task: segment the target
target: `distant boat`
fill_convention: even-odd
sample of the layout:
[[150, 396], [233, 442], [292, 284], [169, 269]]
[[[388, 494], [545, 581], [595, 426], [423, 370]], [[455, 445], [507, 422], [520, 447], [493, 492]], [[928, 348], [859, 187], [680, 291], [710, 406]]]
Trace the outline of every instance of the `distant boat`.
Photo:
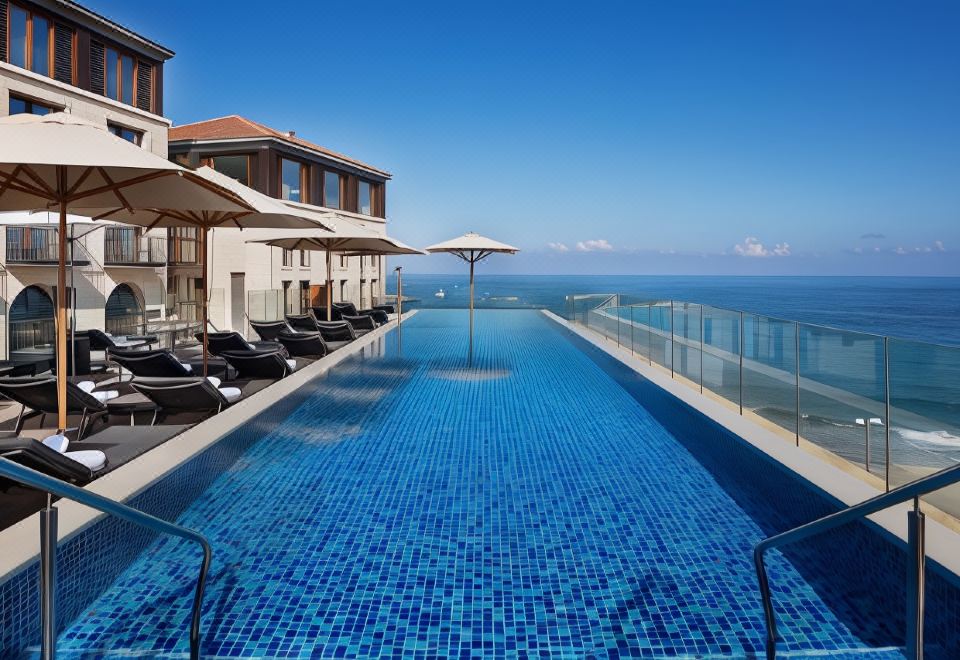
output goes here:
[[439, 291], [434, 294], [436, 298], [445, 298], [445, 293], [442, 287]]

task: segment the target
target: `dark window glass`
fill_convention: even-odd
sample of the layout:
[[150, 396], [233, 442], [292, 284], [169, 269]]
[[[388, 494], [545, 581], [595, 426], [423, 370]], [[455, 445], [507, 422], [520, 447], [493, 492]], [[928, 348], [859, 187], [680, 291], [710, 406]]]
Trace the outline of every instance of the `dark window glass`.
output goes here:
[[118, 93], [118, 74], [119, 58], [118, 53], [114, 50], [107, 48], [105, 52], [105, 95], [112, 99], [119, 100]]
[[108, 124], [108, 130], [115, 135], [136, 145], [140, 146], [142, 142], [142, 132], [141, 132], [115, 124]]
[[121, 71], [121, 96], [120, 100], [124, 103], [132, 105], [134, 96], [134, 61], [132, 57], [124, 55], [120, 57]]
[[371, 200], [371, 183], [364, 181], [359, 181], [359, 192], [358, 209], [359, 213], [366, 215], [372, 215]]
[[32, 53], [31, 70], [42, 75], [49, 76], [50, 72], [50, 26], [47, 19], [34, 15], [32, 18]]
[[11, 95], [9, 98], [9, 115], [25, 113], [40, 115], [44, 115], [56, 111], [52, 107], [26, 99], [19, 98]]
[[291, 160], [281, 159], [281, 199], [299, 202], [304, 201], [301, 188], [302, 186], [302, 164]]
[[216, 156], [211, 159], [212, 163], [213, 169], [234, 179], [245, 185], [249, 185], [248, 178], [248, 169], [249, 157], [246, 155], [232, 155], [228, 156]]
[[300, 250], [300, 266], [306, 267], [310, 265], [310, 252], [306, 250]]
[[9, 59], [10, 63], [23, 68], [27, 67], [27, 31], [28, 13], [24, 10], [11, 4], [9, 16]]
[[282, 265], [285, 267], [292, 267], [293, 263], [292, 254], [292, 250], [286, 249], [282, 249]]
[[341, 176], [334, 172], [324, 172], [324, 206], [328, 208], [337, 209], [342, 208], [340, 199], [341, 181]]

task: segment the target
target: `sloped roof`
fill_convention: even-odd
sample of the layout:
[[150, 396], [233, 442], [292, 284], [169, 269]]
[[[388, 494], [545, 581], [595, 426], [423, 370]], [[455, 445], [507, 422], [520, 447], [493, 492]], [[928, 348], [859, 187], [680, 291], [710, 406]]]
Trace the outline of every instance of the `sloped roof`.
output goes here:
[[333, 158], [385, 177], [391, 177], [390, 173], [340, 153], [328, 149], [287, 132], [280, 131], [237, 115], [232, 115], [173, 127], [169, 131], [169, 142], [188, 141], [208, 141], [250, 138], [271, 138]]

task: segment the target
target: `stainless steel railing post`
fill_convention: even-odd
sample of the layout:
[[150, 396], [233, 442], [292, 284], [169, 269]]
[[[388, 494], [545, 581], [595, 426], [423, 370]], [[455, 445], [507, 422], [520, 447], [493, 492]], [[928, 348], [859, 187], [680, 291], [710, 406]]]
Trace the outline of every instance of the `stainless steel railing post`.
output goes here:
[[700, 393], [703, 394], [703, 385], [704, 381], [703, 374], [703, 361], [704, 339], [704, 321], [703, 306], [701, 303], [700, 308], [700, 362], [699, 366], [700, 378]]
[[40, 554], [39, 573], [41, 632], [41, 659], [46, 660], [54, 660], [56, 653], [56, 605], [55, 601], [56, 585], [56, 560], [58, 529], [58, 513], [56, 507], [52, 506], [52, 496], [48, 494], [46, 508], [40, 512]]
[[796, 446], [799, 447], [800, 434], [801, 430], [801, 417], [800, 394], [800, 325], [798, 321], [795, 324], [795, 363], [796, 379], [795, 388], [796, 426]]
[[671, 378], [675, 377], [674, 363], [675, 353], [674, 326], [674, 303], [672, 299], [670, 302], [670, 364]]
[[916, 660], [922, 660], [924, 652], [923, 641], [925, 586], [925, 515], [919, 508], [919, 497], [914, 497], [914, 509], [908, 513], [908, 536], [907, 611], [906, 651], [907, 657]]
[[633, 305], [628, 307], [630, 316], [629, 315], [630, 333], [630, 344], [631, 354], [635, 354], [634, 347], [634, 309]]
[[890, 491], [890, 470], [891, 462], [890, 457], [891, 399], [889, 369], [889, 337], [884, 336], [883, 340], [884, 362], [884, 378], [885, 400], [884, 425], [885, 439], [885, 487], [886, 491]]
[[739, 311], [739, 316], [739, 380], [738, 384], [739, 388], [739, 414], [743, 416], [743, 390], [744, 340], [744, 320], [743, 311]]
[[647, 352], [649, 365], [652, 366], [652, 313], [653, 303], [648, 304], [647, 335]]

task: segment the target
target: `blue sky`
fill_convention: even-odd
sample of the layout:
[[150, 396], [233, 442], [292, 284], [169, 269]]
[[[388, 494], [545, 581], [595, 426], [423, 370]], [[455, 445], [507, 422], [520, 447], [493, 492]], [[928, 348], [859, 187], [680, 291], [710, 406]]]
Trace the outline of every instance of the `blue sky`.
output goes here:
[[[555, 3], [281, 2], [198, 2], [132, 3], [122, 0], [88, 0], [91, 7], [176, 50], [166, 72], [166, 114], [178, 123], [237, 113], [340, 150], [394, 172], [387, 199], [391, 234], [420, 246], [473, 230], [522, 247], [521, 256], [491, 260], [487, 272], [687, 274], [875, 274], [960, 275], [960, 44], [960, 3], [860, 1]], [[451, 258], [441, 256], [404, 262], [413, 273], [458, 270]]]

